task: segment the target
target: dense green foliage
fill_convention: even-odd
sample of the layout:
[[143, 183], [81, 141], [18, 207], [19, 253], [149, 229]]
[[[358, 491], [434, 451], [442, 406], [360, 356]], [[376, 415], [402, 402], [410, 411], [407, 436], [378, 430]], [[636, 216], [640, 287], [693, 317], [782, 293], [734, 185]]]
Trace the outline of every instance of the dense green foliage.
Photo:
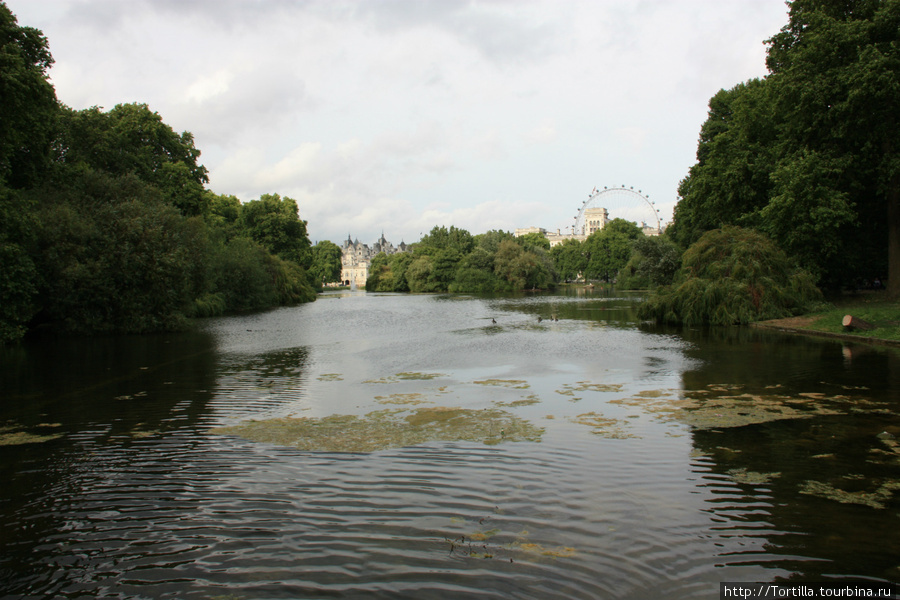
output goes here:
[[407, 252], [390, 255], [380, 254], [371, 261], [366, 287], [368, 291], [423, 292], [463, 292], [468, 293], [553, 288], [556, 277], [549, 255], [540, 241], [527, 237], [515, 238], [509, 233], [493, 231], [473, 236], [467, 231], [453, 227], [436, 226]]
[[[637, 224], [621, 219], [613, 219], [605, 227], [594, 232], [583, 241], [569, 239], [551, 249], [549, 253], [559, 277], [567, 282], [581, 278], [588, 280], [601, 280], [612, 282], [620, 278], [624, 269], [633, 256], [636, 243], [646, 238]], [[647, 284], [628, 279], [628, 286], [646, 287]]]
[[706, 233], [684, 253], [682, 266], [677, 273], [673, 285], [659, 288], [654, 295], [640, 306], [639, 317], [663, 322], [696, 325], [706, 324], [721, 325], [743, 324], [760, 320], [788, 317], [810, 310], [824, 299], [809, 273], [796, 267], [784, 252], [765, 236], [752, 230], [727, 226]]
[[309, 269], [311, 281], [315, 282], [317, 285], [322, 286], [327, 283], [339, 282], [341, 277], [342, 265], [342, 252], [340, 247], [332, 242], [325, 240], [317, 243], [312, 249], [312, 263]]
[[625, 289], [651, 289], [659, 286], [671, 284], [681, 263], [681, 254], [677, 247], [666, 237], [652, 236], [653, 237], [642, 236], [634, 240], [632, 248], [633, 252], [628, 262], [619, 272], [617, 285]]
[[696, 163], [679, 187], [680, 198], [669, 233], [684, 248], [697, 241], [706, 231], [730, 224], [753, 228], [768, 235], [828, 287], [851, 285], [858, 279], [883, 278], [887, 271], [889, 290], [900, 294], [900, 101], [900, 0], [795, 0], [790, 3], [789, 23], [768, 41], [768, 75], [719, 92], [710, 101], [709, 116], [701, 130]]
[[106, 113], [96, 107], [79, 111], [63, 107], [60, 111], [59, 128], [54, 141], [54, 174], [57, 180], [66, 180], [88, 170], [112, 174], [132, 173], [143, 181], [156, 187], [167, 201], [187, 216], [197, 216], [203, 211], [204, 185], [208, 181], [206, 168], [197, 163], [201, 152], [194, 147], [192, 135], [188, 132], [178, 134], [145, 104], [119, 104]]
[[54, 90], [48, 79], [47, 71], [53, 63], [46, 39], [41, 32], [32, 28], [19, 26], [15, 17], [4, 4], [0, 3], [0, 181], [13, 188], [25, 187], [34, 182], [46, 166], [53, 137], [58, 106]]
[[585, 265], [583, 271], [585, 279], [602, 279], [608, 282], [615, 280], [620, 269], [624, 267], [631, 258], [633, 242], [643, 235], [640, 228], [633, 223], [620, 219], [613, 219], [603, 228], [591, 234], [583, 243], [582, 250], [585, 256]]
[[219, 196], [203, 187], [209, 181], [190, 133], [177, 133], [144, 104], [121, 104], [106, 113], [97, 107], [78, 111], [59, 104], [46, 73], [52, 62], [46, 38], [33, 28], [21, 27], [4, 3], [0, 2], [0, 224], [0, 343], [17, 340], [34, 327], [74, 333], [142, 332], [182, 327], [187, 318], [311, 301], [316, 295], [310, 283], [334, 274], [334, 260], [322, 259], [323, 271], [307, 274], [314, 260], [304, 221], [300, 220], [296, 201], [273, 194], [243, 204], [234, 196]]

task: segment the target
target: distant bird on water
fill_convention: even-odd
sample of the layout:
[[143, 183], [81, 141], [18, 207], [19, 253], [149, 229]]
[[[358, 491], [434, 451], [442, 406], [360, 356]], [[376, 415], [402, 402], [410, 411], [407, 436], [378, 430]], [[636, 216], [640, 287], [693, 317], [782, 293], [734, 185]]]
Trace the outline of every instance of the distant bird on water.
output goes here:
[[539, 323], [542, 322], [542, 317], [540, 316], [538, 316], [537, 320]]
[[495, 324], [497, 323], [495, 319], [493, 317], [492, 319], [492, 323]]

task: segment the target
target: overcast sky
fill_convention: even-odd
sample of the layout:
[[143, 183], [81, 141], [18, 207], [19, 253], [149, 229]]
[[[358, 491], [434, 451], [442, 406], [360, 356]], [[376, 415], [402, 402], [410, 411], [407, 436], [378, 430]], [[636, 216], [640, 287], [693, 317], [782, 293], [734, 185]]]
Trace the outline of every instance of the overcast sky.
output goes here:
[[697, 138], [712, 94], [765, 73], [765, 42], [788, 21], [784, 0], [593, 0], [589, 1], [459, 0], [6, 0], [20, 24], [42, 29], [56, 62], [50, 73], [60, 101], [76, 109], [130, 102], [146, 103], [177, 131], [191, 131], [210, 175], [210, 189], [248, 201], [268, 192], [296, 198], [313, 242], [326, 239], [339, 243], [349, 235], [371, 245], [383, 231], [390, 242], [413, 242], [436, 225], [455, 225], [474, 233], [531, 226], [566, 229], [595, 186], [634, 186], [656, 203], [664, 222], [670, 221], [679, 183], [695, 160]]

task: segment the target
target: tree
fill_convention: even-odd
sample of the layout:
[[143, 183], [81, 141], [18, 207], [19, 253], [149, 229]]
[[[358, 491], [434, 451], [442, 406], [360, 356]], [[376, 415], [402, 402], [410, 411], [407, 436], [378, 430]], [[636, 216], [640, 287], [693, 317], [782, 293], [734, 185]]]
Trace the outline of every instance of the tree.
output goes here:
[[816, 275], [821, 284], [833, 288], [858, 277], [875, 278], [887, 269], [889, 293], [900, 294], [900, 103], [900, 0], [795, 0], [790, 3], [789, 22], [768, 41], [767, 77], [718, 93], [710, 102], [710, 115], [701, 132], [696, 164], [679, 188], [680, 197], [671, 231], [679, 245], [695, 242], [704, 231], [726, 224], [744, 225], [764, 232]]
[[36, 29], [19, 26], [16, 18], [4, 3], [0, 2], [0, 299], [0, 344], [20, 339], [25, 333], [27, 324], [37, 310], [38, 272], [30, 252], [35, 240], [34, 204], [19, 191], [38, 183], [49, 161], [49, 151], [58, 110], [55, 92], [48, 79], [47, 72], [53, 62], [46, 38]]
[[204, 210], [204, 184], [208, 183], [207, 169], [198, 163], [200, 152], [194, 145], [193, 136], [190, 132], [177, 133], [145, 104], [120, 104], [104, 114], [98, 107], [77, 111], [66, 109], [61, 114], [60, 133], [55, 143], [56, 158], [60, 172], [56, 179], [67, 179], [80, 170], [88, 168], [115, 175], [133, 174], [158, 188], [165, 199], [187, 216], [200, 215]]
[[33, 244], [35, 223], [32, 215], [31, 204], [23, 200], [17, 191], [8, 189], [0, 185], [0, 255], [0, 328], [0, 344], [19, 340], [25, 334], [27, 324], [37, 310], [38, 272], [27, 248]]
[[492, 255], [496, 253], [501, 242], [505, 240], [515, 240], [515, 237], [511, 233], [499, 230], [491, 230], [484, 233], [474, 236], [475, 245], [479, 248], [481, 248]]
[[762, 234], [751, 230], [730, 226], [707, 232], [685, 252], [681, 269], [677, 273], [673, 284], [661, 288], [639, 307], [639, 318], [692, 326], [704, 324], [721, 325], [745, 324], [754, 321], [787, 317], [807, 311], [822, 301], [822, 296], [809, 273], [797, 267], [780, 248]]
[[550, 243], [546, 236], [539, 233], [527, 233], [514, 239], [526, 250], [534, 252], [539, 251], [550, 251]]
[[433, 268], [429, 278], [434, 291], [447, 291], [451, 282], [454, 280], [458, 266], [462, 258], [462, 254], [453, 246], [439, 250], [432, 258]]
[[504, 240], [500, 244], [494, 259], [494, 274], [499, 281], [498, 285], [500, 289], [508, 290], [541, 289], [553, 288], [555, 281], [555, 274], [547, 258], [526, 250], [519, 244], [513, 240]]
[[494, 259], [495, 255], [479, 245], [469, 254], [460, 261], [454, 280], [449, 287], [449, 291], [456, 293], [485, 293], [494, 291], [497, 287], [497, 281], [494, 275]]
[[697, 163], [691, 167], [689, 174], [679, 185], [678, 191], [680, 198], [674, 213], [673, 223], [668, 230], [673, 239], [684, 247], [691, 245], [706, 231], [728, 224], [746, 222], [752, 219], [753, 214], [766, 205], [772, 189], [771, 175], [775, 161], [775, 142], [777, 131], [770, 86], [766, 80], [754, 79], [728, 90], [722, 90], [710, 99], [708, 118], [701, 128], [697, 152]]
[[320, 285], [325, 283], [336, 282], [340, 280], [342, 267], [341, 259], [342, 255], [341, 248], [332, 242], [324, 240], [317, 243], [312, 249], [312, 265], [310, 269], [311, 278]]
[[264, 194], [257, 200], [252, 200], [243, 205], [241, 211], [243, 226], [247, 234], [271, 253], [285, 260], [290, 260], [305, 268], [309, 267], [312, 259], [311, 244], [307, 234], [307, 222], [299, 219], [299, 211], [296, 201], [288, 197], [283, 198], [277, 194]]
[[456, 251], [461, 255], [469, 254], [474, 246], [474, 240], [472, 236], [468, 231], [451, 226], [449, 230], [443, 226], [434, 226], [432, 230], [421, 239], [416, 245], [415, 252], [433, 254], [442, 249], [452, 249]]
[[16, 189], [31, 186], [40, 178], [47, 163], [57, 115], [59, 109], [53, 86], [49, 82], [47, 73], [53, 62], [47, 40], [39, 30], [18, 25], [16, 18], [4, 3], [0, 1], [0, 185], [7, 185]]
[[642, 236], [634, 240], [632, 257], [619, 273], [619, 284], [627, 288], [636, 289], [652, 287], [671, 284], [681, 263], [681, 254], [676, 246], [664, 236]]
[[383, 252], [379, 252], [370, 262], [366, 282], [366, 291], [392, 291], [393, 285], [393, 278], [390, 268], [388, 255]]
[[410, 288], [407, 277], [408, 269], [415, 259], [412, 253], [408, 252], [402, 252], [391, 255], [389, 263], [392, 281], [392, 288], [384, 291], [405, 292], [409, 292]]
[[437, 291], [435, 287], [431, 276], [434, 269], [432, 258], [428, 254], [423, 254], [415, 259], [409, 266], [406, 272], [406, 277], [410, 291], [414, 293], [424, 293]]
[[584, 241], [583, 245], [586, 261], [584, 272], [585, 279], [603, 279], [611, 282], [631, 257], [633, 241], [643, 234], [641, 230], [637, 225], [623, 219], [613, 219], [604, 228], [593, 233]]
[[204, 192], [205, 196], [204, 204], [207, 208], [203, 216], [205, 220], [211, 227], [220, 232], [226, 240], [230, 240], [239, 234], [242, 225], [241, 218], [242, 204], [236, 196], [230, 195], [218, 195], [208, 190]]
[[559, 276], [567, 281], [576, 279], [581, 276], [586, 266], [586, 258], [584, 254], [583, 242], [573, 239], [566, 239], [561, 243], [550, 249], [550, 255], [553, 261], [555, 269]]
[[89, 172], [75, 189], [41, 188], [31, 192], [40, 199], [38, 247], [38, 270], [42, 277], [38, 320], [65, 331], [77, 333], [115, 332], [136, 333], [181, 327], [191, 310], [192, 302], [205, 290], [206, 262], [209, 250], [202, 222], [197, 219], [186, 219], [160, 196], [159, 190], [132, 175], [113, 177], [103, 173]]
[[[867, 1], [797, 0], [791, 4], [788, 24], [768, 41], [767, 65], [777, 92], [777, 111], [783, 115], [783, 174], [775, 193], [781, 205], [796, 203], [801, 209], [793, 212], [807, 222], [805, 235], [786, 237], [770, 219], [771, 231], [789, 252], [807, 252], [824, 221], [839, 220], [840, 252], [847, 255], [838, 261], [832, 260], [836, 250], [828, 243], [816, 265], [830, 283], [859, 274], [875, 276], [887, 265], [889, 293], [900, 294], [900, 149], [896, 140], [900, 139], [900, 3], [896, 0]], [[790, 179], [797, 173], [817, 178], [816, 189], [798, 188]], [[823, 205], [821, 210], [802, 212], [811, 202]]]

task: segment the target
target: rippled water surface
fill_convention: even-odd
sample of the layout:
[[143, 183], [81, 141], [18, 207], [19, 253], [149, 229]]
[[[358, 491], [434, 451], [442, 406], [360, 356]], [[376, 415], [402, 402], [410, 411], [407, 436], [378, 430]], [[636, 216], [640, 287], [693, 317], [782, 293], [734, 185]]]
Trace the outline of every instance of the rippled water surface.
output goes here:
[[[900, 580], [900, 419], [900, 364], [894, 351], [752, 330], [656, 330], [634, 321], [633, 300], [585, 290], [561, 294], [495, 298], [351, 293], [325, 294], [311, 305], [207, 321], [195, 332], [173, 335], [31, 342], [0, 354], [0, 598], [681, 598], [716, 597], [719, 581], [843, 578]], [[309, 450], [212, 431], [254, 420], [282, 419], [317, 425], [335, 414], [371, 419], [373, 414], [403, 417], [436, 408], [458, 408], [471, 418], [501, 410], [540, 429], [537, 437], [522, 442], [492, 430], [486, 439], [436, 438], [369, 452], [356, 452], [354, 432], [346, 429], [343, 452]]]

